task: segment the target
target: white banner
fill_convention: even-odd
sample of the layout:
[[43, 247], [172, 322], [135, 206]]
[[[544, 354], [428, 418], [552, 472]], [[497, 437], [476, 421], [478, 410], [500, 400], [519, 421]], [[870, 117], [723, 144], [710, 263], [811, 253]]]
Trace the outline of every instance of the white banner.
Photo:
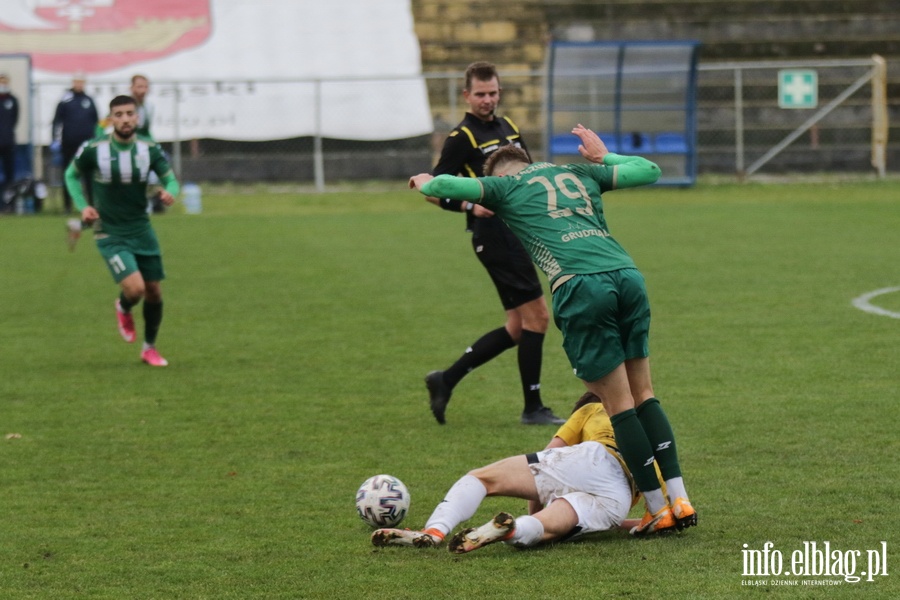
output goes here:
[[0, 16], [0, 53], [26, 53], [32, 56], [36, 89], [35, 143], [47, 143], [55, 107], [76, 71], [87, 74], [87, 90], [94, 98], [102, 116], [112, 95], [127, 92], [132, 74], [145, 74], [151, 81], [149, 100], [155, 105], [154, 136], [160, 140], [207, 138], [238, 140], [271, 140], [313, 135], [339, 139], [378, 140], [398, 139], [430, 133], [433, 128], [409, 0], [86, 0], [4, 0]]

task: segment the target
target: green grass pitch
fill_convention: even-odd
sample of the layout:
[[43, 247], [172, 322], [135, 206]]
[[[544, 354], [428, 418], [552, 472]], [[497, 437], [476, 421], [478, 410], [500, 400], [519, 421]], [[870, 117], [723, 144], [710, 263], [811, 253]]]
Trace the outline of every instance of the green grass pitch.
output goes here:
[[[413, 500], [404, 527], [419, 528], [449, 486], [467, 470], [506, 456], [542, 449], [554, 429], [519, 425], [521, 402], [513, 351], [470, 374], [455, 391], [443, 428], [433, 422], [422, 378], [431, 369], [446, 367], [476, 337], [504, 321], [494, 290], [471, 250], [461, 217], [440, 212], [398, 183], [322, 194], [206, 191], [202, 215], [184, 215], [178, 207], [153, 219], [165, 253], [165, 318], [157, 346], [172, 366], [153, 370], [138, 361], [138, 346], [120, 341], [112, 312], [117, 290], [87, 235], [71, 254], [64, 245], [63, 216], [1, 217], [0, 229], [0, 597], [13, 599], [578, 598], [900, 598], [898, 427], [900, 412], [900, 319], [862, 312], [851, 301], [870, 291], [900, 285], [900, 185], [897, 180], [743, 185], [705, 183], [688, 190], [659, 188], [609, 193], [604, 200], [610, 227], [646, 275], [653, 311], [651, 350], [655, 388], [675, 427], [688, 488], [700, 515], [700, 526], [671, 538], [638, 541], [613, 531], [578, 542], [521, 551], [499, 544], [465, 556], [403, 548], [375, 549], [354, 509], [354, 490], [369, 475], [385, 472], [403, 479]], [[812, 577], [769, 577], [765, 586], [746, 586], [742, 550], [761, 549], [768, 540], [788, 561], [807, 542], [862, 553], [857, 571], [865, 570], [866, 551], [886, 547], [888, 575], [825, 587], [801, 584]], [[581, 393], [552, 327], [546, 341], [542, 387], [546, 405], [564, 415]], [[471, 523], [480, 524], [502, 509], [522, 514], [524, 501], [488, 498]], [[875, 300], [887, 310], [900, 311], [900, 293]]]

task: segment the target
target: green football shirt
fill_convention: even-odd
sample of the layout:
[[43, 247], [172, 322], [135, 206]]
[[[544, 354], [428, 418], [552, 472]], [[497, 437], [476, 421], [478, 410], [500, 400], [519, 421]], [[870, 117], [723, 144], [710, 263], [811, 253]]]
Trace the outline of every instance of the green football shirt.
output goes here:
[[[148, 176], [152, 169], [169, 190], [174, 179], [170, 166], [158, 144], [149, 138], [138, 136], [130, 144], [120, 144], [109, 134], [92, 140], [81, 147], [72, 164], [77, 171], [90, 177], [92, 185], [92, 201], [100, 216], [100, 222], [95, 227], [95, 232], [124, 237], [139, 235], [150, 229], [150, 220], [147, 211], [147, 198]], [[80, 194], [73, 193], [73, 200], [80, 210], [87, 206]], [[177, 183], [175, 183], [173, 195], [177, 194]]]
[[442, 175], [426, 184], [421, 191], [425, 194], [467, 200], [475, 200], [501, 217], [522, 242], [539, 268], [546, 274], [551, 284], [561, 276], [607, 272], [636, 266], [630, 256], [610, 234], [604, 215], [601, 194], [614, 189], [652, 183], [659, 177], [659, 166], [641, 157], [610, 154], [604, 158], [604, 164], [571, 164], [559, 166], [548, 163], [534, 163], [513, 176], [479, 178], [475, 181]]

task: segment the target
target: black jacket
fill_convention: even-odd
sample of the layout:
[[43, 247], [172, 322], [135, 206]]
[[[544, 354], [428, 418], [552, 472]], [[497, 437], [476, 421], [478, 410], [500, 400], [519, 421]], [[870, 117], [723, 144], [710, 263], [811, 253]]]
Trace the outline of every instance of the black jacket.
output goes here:
[[78, 146], [85, 141], [94, 137], [99, 118], [93, 99], [83, 92], [76, 93], [69, 89], [57, 106], [53, 122], [53, 139], [61, 141], [64, 147]]
[[8, 94], [0, 94], [0, 147], [10, 147], [15, 145], [15, 129], [18, 121], [19, 113], [19, 106], [15, 95]]
[[[467, 112], [464, 118], [450, 133], [445, 141], [438, 163], [431, 173], [435, 176], [445, 174], [478, 177], [484, 176], [483, 168], [488, 156], [502, 146], [513, 144], [529, 152], [519, 133], [517, 126], [507, 117], [496, 116], [490, 121], [484, 121]], [[475, 219], [471, 214], [467, 214], [467, 228], [472, 230], [476, 223], [488, 224], [497, 217], [489, 219]]]

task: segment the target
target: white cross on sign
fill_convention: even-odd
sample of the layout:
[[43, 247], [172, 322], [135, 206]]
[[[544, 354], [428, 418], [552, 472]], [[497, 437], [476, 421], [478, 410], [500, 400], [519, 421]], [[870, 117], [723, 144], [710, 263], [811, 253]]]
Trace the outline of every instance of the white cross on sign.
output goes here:
[[778, 74], [778, 100], [780, 108], [816, 108], [818, 99], [817, 94], [818, 89], [817, 80], [817, 72], [813, 70], [781, 70]]

